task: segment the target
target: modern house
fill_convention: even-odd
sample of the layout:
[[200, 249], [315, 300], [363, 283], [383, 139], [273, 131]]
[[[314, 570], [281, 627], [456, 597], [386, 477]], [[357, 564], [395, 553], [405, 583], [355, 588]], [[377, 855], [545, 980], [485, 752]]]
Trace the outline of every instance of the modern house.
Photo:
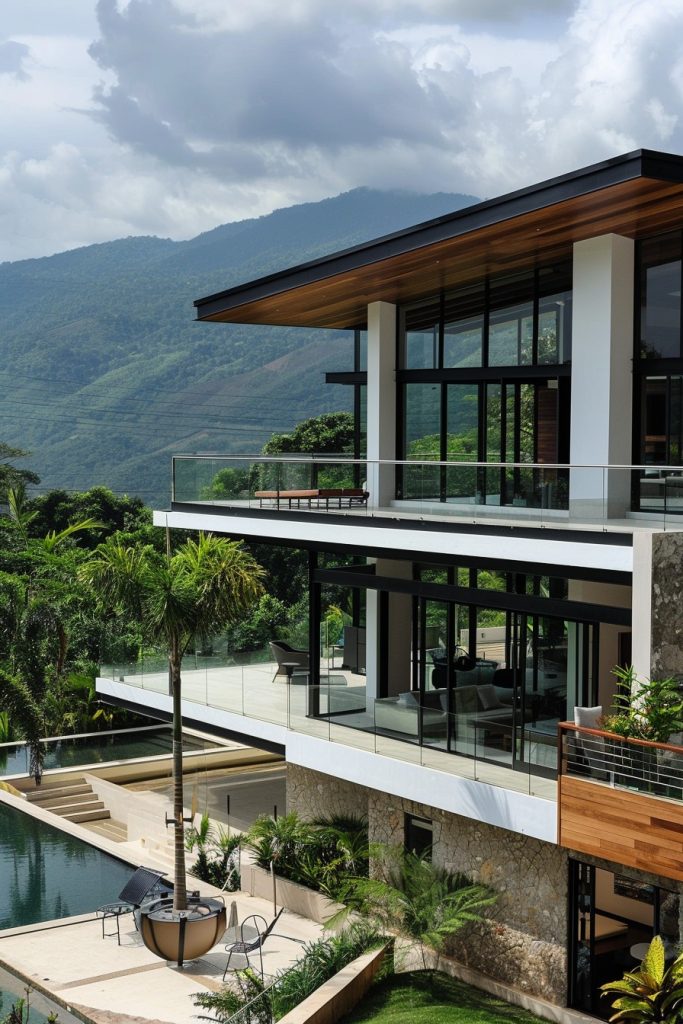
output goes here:
[[[309, 670], [294, 656], [275, 677], [272, 666], [198, 667], [185, 672], [187, 720], [285, 752], [289, 806], [308, 816], [335, 811], [368, 813], [371, 838], [431, 849], [434, 860], [492, 884], [501, 894], [491, 920], [453, 950], [469, 967], [563, 1005], [599, 1013], [598, 986], [635, 964], [653, 933], [678, 946], [683, 908], [683, 750], [674, 743], [653, 747], [592, 732], [616, 691], [612, 667], [632, 664], [641, 679], [683, 675], [683, 469], [683, 255], [683, 157], [639, 150], [197, 301], [199, 321], [330, 328], [330, 345], [354, 339], [349, 372], [328, 374], [328, 384], [353, 388], [357, 430], [355, 459], [176, 457], [172, 508], [154, 513], [159, 527], [210, 531], [309, 553]], [[97, 681], [102, 697], [164, 715], [170, 708], [163, 675], [117, 670]], [[343, 603], [351, 612], [343, 637], [320, 634], [328, 606]], [[207, 498], [212, 480], [224, 468], [236, 470], [234, 492]]]

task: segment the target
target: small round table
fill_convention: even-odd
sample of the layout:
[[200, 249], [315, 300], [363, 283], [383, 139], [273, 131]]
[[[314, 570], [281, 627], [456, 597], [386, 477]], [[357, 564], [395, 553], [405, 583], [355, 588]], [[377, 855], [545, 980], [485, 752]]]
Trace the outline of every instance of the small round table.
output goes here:
[[[102, 938], [116, 934], [118, 945], [120, 945], [120, 917], [131, 912], [132, 914], [135, 909], [131, 903], [119, 901], [104, 905], [96, 910], [96, 916], [102, 920]], [[116, 931], [105, 933], [105, 921], [108, 919], [114, 919], [116, 924]]]

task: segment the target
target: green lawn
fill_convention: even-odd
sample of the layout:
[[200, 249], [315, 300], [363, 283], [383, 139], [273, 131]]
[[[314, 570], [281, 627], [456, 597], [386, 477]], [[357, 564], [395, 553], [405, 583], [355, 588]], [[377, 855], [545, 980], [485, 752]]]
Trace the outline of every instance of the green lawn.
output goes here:
[[373, 987], [359, 1006], [343, 1020], [343, 1024], [360, 1024], [367, 1021], [376, 1024], [536, 1024], [539, 1019], [524, 1010], [477, 989], [457, 981], [440, 972], [416, 971], [391, 976]]

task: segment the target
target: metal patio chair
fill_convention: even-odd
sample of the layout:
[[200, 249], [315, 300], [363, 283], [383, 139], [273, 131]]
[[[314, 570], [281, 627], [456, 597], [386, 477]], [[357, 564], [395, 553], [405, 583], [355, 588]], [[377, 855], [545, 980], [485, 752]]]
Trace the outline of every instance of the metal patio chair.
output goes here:
[[[229, 955], [223, 975], [223, 982], [229, 969], [233, 954], [239, 954], [245, 957], [247, 969], [252, 966], [248, 955], [258, 950], [260, 963], [260, 974], [263, 981], [264, 975], [262, 948], [266, 940], [271, 933], [283, 911], [282, 907], [269, 925], [261, 915], [251, 915], [244, 920], [240, 929], [240, 940], [228, 944], [225, 948]], [[252, 921], [256, 930], [256, 935], [250, 939], [245, 937], [245, 926]]]

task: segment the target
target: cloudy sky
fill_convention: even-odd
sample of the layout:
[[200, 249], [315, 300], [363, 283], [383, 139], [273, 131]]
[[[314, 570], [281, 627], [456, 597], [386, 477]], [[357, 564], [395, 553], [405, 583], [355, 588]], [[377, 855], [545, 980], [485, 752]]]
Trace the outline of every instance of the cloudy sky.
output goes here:
[[0, 0], [0, 260], [30, 257], [135, 233], [187, 238], [216, 225], [360, 186], [468, 192], [485, 198], [640, 146], [683, 153], [683, 0], [123, 0]]

